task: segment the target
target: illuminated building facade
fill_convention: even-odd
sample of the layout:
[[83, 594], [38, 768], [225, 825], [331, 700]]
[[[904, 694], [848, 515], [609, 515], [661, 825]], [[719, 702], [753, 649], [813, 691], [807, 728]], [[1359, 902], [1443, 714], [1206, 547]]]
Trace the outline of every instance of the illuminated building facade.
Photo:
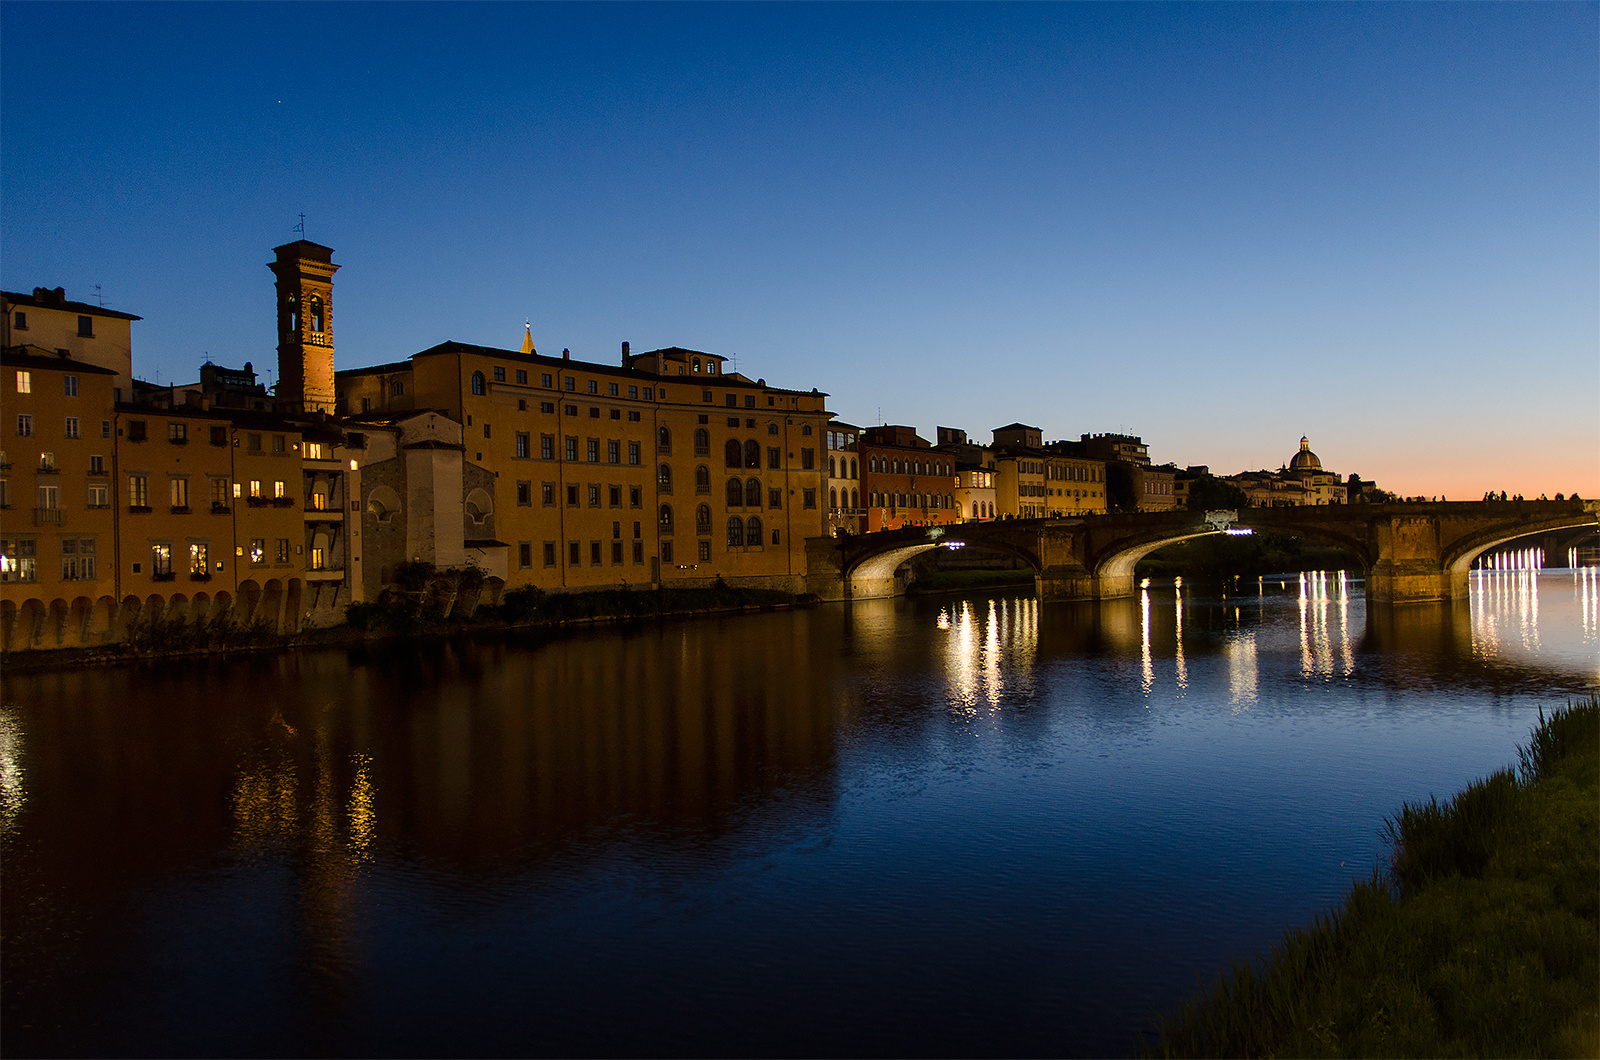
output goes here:
[[955, 459], [948, 453], [936, 451], [909, 426], [887, 425], [867, 428], [861, 432], [859, 443], [861, 489], [866, 502], [865, 529], [869, 532], [908, 526], [939, 525], [963, 521], [955, 502]]

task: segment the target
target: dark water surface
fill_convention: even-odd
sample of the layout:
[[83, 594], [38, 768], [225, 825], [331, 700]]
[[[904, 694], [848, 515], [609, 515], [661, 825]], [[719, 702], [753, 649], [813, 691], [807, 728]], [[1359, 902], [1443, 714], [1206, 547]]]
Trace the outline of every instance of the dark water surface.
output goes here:
[[5, 677], [0, 711], [0, 825], [3, 829], [3, 1047], [7, 1055], [1106, 1055], [1132, 1052], [1152, 1016], [1334, 902], [1383, 855], [1383, 816], [1512, 763], [1537, 715], [1598, 682], [1600, 582], [1591, 571], [1479, 575], [1470, 606], [1367, 610], [1358, 590], [1332, 576], [1224, 601], [1164, 585], [1115, 605], [1041, 605], [1026, 596], [900, 600], [546, 636], [515, 636]]

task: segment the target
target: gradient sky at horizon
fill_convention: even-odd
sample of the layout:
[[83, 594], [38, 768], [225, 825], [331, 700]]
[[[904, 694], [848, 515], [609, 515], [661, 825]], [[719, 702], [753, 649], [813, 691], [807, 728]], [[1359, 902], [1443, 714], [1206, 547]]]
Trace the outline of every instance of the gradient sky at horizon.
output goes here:
[[977, 441], [1013, 420], [1040, 426], [1048, 439], [1110, 430], [1142, 434], [1154, 459], [1232, 472], [1284, 464], [1304, 433], [1331, 471], [1360, 474], [1400, 493], [1475, 499], [1486, 490], [1600, 496], [1600, 7], [1595, 4], [1282, 4], [37, 4], [0, 4], [0, 280], [7, 291], [63, 286], [72, 297], [142, 315], [134, 330], [136, 375], [189, 382], [203, 361], [276, 367], [270, 249], [299, 233], [336, 250], [334, 331], [339, 368], [394, 361], [448, 339], [516, 349], [528, 318], [539, 351], [613, 363], [624, 339], [637, 351], [675, 344], [736, 357], [738, 370], [783, 387], [822, 389], [842, 421], [962, 427]]

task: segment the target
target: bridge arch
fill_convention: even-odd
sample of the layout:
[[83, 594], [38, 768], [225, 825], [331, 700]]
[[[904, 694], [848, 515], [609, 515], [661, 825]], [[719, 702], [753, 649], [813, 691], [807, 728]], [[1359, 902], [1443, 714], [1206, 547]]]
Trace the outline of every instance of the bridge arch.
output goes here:
[[1464, 537], [1445, 550], [1442, 560], [1447, 573], [1453, 583], [1465, 584], [1473, 563], [1484, 553], [1520, 538], [1537, 536], [1555, 531], [1584, 529], [1600, 531], [1600, 525], [1593, 514], [1581, 514], [1565, 518], [1541, 521], [1541, 525], [1520, 524], [1513, 526], [1498, 526]]

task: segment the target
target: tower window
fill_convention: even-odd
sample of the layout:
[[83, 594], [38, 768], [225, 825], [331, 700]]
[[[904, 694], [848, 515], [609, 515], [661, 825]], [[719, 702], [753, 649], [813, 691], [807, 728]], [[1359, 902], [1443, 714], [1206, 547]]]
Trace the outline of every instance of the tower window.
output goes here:
[[311, 330], [315, 333], [321, 333], [325, 331], [325, 318], [323, 302], [319, 297], [314, 295], [310, 301], [310, 310]]

